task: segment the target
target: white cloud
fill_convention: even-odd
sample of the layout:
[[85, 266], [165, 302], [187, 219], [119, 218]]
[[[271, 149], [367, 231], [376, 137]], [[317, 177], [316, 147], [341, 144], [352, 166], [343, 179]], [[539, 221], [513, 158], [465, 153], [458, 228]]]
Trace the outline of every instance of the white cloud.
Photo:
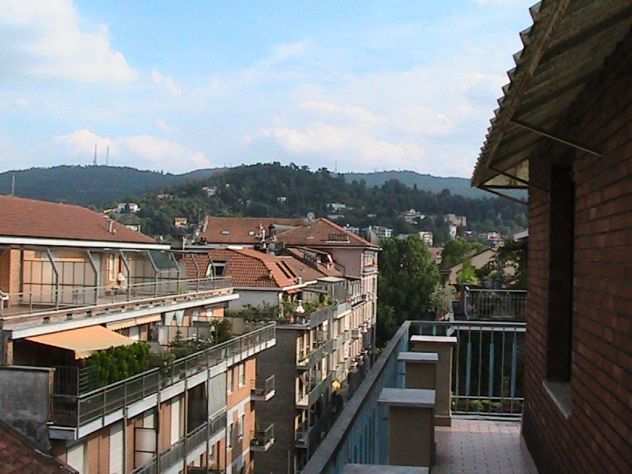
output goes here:
[[63, 135], [55, 137], [54, 141], [68, 149], [74, 155], [92, 156], [96, 144], [99, 151], [99, 156], [103, 156], [104, 150], [109, 147], [111, 160], [115, 162], [122, 159], [129, 164], [139, 166], [138, 159], [145, 166], [175, 170], [186, 171], [202, 167], [208, 167], [212, 164], [203, 152], [194, 150], [174, 141], [150, 135], [140, 135], [117, 137], [107, 137], [101, 136], [90, 130], [82, 129]]
[[162, 74], [156, 70], [152, 70], [151, 75], [151, 79], [154, 84], [161, 88], [162, 88], [172, 95], [178, 97], [182, 95], [182, 90], [178, 83], [171, 77]]
[[80, 15], [71, 0], [3, 0], [0, 10], [0, 42], [3, 46], [3, 74], [8, 74], [72, 80], [86, 82], [126, 82], [135, 79], [137, 73], [128, 63], [123, 54], [111, 46], [107, 25], [100, 25], [87, 29], [82, 27]]

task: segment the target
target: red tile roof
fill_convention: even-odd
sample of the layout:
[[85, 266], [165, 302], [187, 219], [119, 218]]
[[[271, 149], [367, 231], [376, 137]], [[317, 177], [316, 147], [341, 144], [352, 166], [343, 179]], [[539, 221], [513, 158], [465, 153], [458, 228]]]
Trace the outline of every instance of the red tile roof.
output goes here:
[[324, 218], [320, 218], [295, 228], [287, 230], [278, 235], [278, 240], [288, 245], [294, 245], [321, 247], [325, 246], [334, 247], [345, 247], [349, 246], [356, 247], [375, 247], [375, 245], [329, 220]]
[[73, 468], [38, 450], [30, 443], [28, 439], [6, 424], [0, 421], [0, 471], [4, 474], [70, 474], [78, 472]]
[[293, 247], [285, 249], [285, 252], [289, 255], [309, 266], [315, 269], [319, 272], [327, 276], [336, 277], [344, 277], [344, 267], [335, 263], [333, 258], [329, 253], [303, 247]]
[[98, 241], [114, 242], [118, 243], [155, 244], [155, 240], [143, 234], [131, 230], [116, 222], [112, 222], [112, 232], [109, 231], [110, 220], [102, 214], [80, 206], [42, 201], [4, 195], [0, 195], [0, 236]]
[[303, 224], [304, 220], [299, 218], [261, 218], [239, 217], [221, 217], [207, 216], [203, 230], [200, 236], [210, 243], [241, 244], [253, 244], [258, 242], [257, 235], [262, 227], [267, 233], [270, 225], [274, 225], [281, 229], [289, 227], [298, 226]]
[[299, 218], [258, 218], [236, 217], [218, 217], [208, 216], [201, 237], [209, 243], [220, 244], [253, 244], [258, 243], [262, 228], [269, 236], [269, 226], [274, 226], [278, 241], [290, 245], [344, 247], [348, 246], [375, 247], [373, 244], [327, 219], [321, 218], [311, 221]]
[[292, 257], [286, 256], [276, 256], [252, 249], [246, 248], [242, 249], [215, 249], [209, 250], [207, 255], [203, 254], [188, 254], [182, 258], [189, 278], [197, 278], [200, 271], [205, 273], [209, 263], [213, 262], [217, 263], [222, 262], [226, 264], [225, 275], [232, 277], [234, 288], [276, 288], [280, 289], [294, 286], [302, 282], [312, 281], [325, 276], [319, 272]]

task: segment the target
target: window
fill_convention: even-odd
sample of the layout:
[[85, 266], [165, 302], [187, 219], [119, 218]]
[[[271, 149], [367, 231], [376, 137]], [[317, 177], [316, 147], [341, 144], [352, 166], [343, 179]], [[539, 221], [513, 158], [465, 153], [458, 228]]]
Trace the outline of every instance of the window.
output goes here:
[[221, 277], [225, 275], [226, 263], [224, 262], [213, 262], [208, 265], [206, 273], [206, 277]]
[[571, 166], [553, 166], [551, 172], [549, 256], [549, 273], [546, 363], [546, 388], [566, 416], [570, 411], [570, 389], [569, 384], [571, 376], [573, 341], [574, 285], [575, 221], [575, 186]]
[[243, 363], [239, 365], [239, 377], [240, 377], [239, 381], [240, 387], [242, 387], [246, 385], [246, 376], [245, 363]]
[[235, 434], [234, 429], [234, 423], [231, 422], [229, 426], [229, 435], [227, 444], [230, 449], [232, 446], [233, 439]]
[[227, 390], [229, 394], [232, 393], [233, 389], [233, 379], [232, 368], [229, 368], [227, 371]]
[[239, 425], [239, 437], [242, 438], [243, 438], [244, 434], [245, 420], [245, 414], [242, 414], [241, 417], [241, 421]]

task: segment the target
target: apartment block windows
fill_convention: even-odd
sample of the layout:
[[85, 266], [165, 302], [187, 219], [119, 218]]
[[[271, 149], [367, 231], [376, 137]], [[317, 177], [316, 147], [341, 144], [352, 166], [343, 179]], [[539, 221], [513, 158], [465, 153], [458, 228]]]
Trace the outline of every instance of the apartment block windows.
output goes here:
[[239, 427], [239, 435], [240, 439], [242, 439], [244, 435], [245, 419], [245, 414], [242, 414], [241, 417]]
[[245, 363], [243, 363], [239, 365], [239, 386], [243, 388], [246, 384], [246, 376]]
[[227, 375], [227, 390], [229, 394], [232, 393], [233, 389], [233, 379], [232, 368], [229, 368], [226, 373]]
[[235, 434], [234, 425], [235, 424], [231, 422], [229, 426], [229, 434], [227, 444], [229, 449], [230, 448], [231, 448]]
[[553, 166], [551, 171], [549, 256], [549, 272], [546, 368], [547, 387], [564, 412], [570, 409], [570, 390], [568, 386], [571, 376], [573, 341], [574, 286], [575, 222], [575, 187], [572, 166]]

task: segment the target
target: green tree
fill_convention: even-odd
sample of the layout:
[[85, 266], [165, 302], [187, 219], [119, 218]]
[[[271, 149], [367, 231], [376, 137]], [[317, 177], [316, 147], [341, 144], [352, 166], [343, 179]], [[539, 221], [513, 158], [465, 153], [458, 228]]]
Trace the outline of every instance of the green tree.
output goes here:
[[431, 317], [434, 313], [434, 294], [439, 282], [439, 272], [433, 261], [430, 253], [422, 241], [416, 235], [402, 240], [392, 238], [383, 241], [379, 264], [380, 270], [378, 290], [378, 339], [383, 342], [390, 339], [395, 329], [405, 320], [424, 319]]

